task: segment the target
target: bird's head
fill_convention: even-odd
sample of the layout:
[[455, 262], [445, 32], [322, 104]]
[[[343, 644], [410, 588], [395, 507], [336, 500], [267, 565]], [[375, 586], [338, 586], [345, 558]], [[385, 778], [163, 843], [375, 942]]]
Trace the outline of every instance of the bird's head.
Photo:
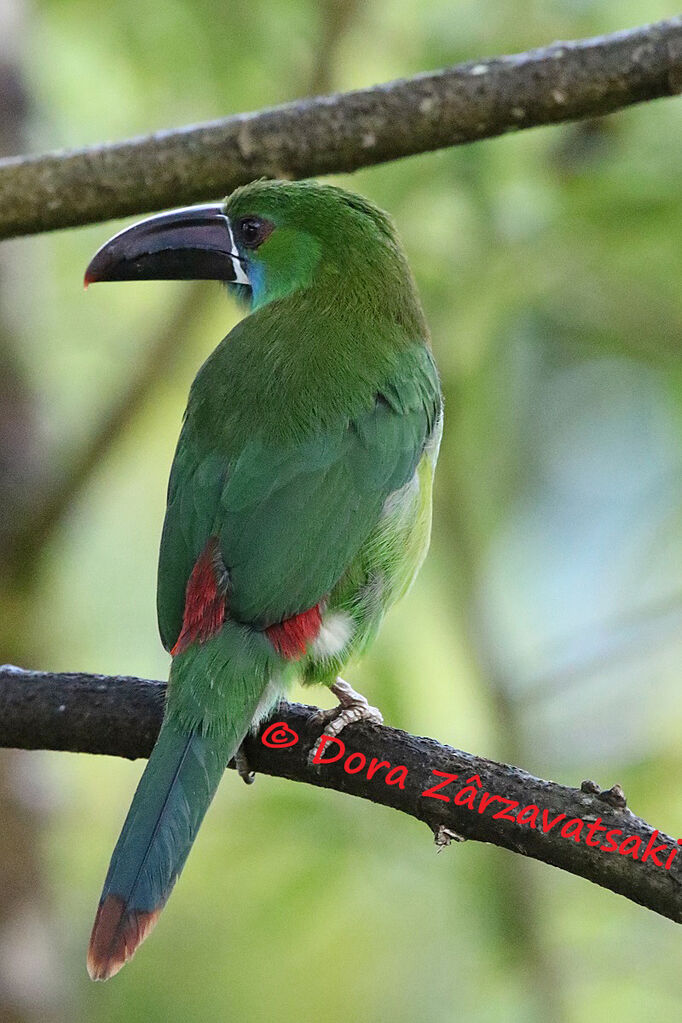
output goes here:
[[369, 281], [411, 289], [411, 276], [390, 218], [368, 200], [337, 187], [310, 181], [299, 182], [259, 180], [238, 188], [222, 203], [188, 207], [150, 217], [117, 234], [96, 253], [85, 273], [85, 285], [99, 281], [163, 279], [216, 279], [251, 291], [253, 308], [319, 283], [352, 280], [357, 292], [367, 289]]

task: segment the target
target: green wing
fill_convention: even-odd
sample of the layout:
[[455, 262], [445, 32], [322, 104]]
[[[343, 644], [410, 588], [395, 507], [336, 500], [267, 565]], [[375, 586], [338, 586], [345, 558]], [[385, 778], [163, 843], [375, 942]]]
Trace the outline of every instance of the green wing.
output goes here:
[[221, 552], [230, 577], [229, 607], [231, 617], [263, 628], [309, 608], [329, 593], [376, 525], [387, 497], [412, 478], [440, 408], [440, 391], [435, 367], [426, 348], [420, 346], [416, 363], [411, 360], [410, 372], [382, 387], [372, 408], [353, 420], [345, 420], [294, 445], [268, 446], [257, 435], [233, 458], [214, 452], [197, 457], [191, 418], [185, 424], [172, 470], [159, 565], [158, 607], [160, 632], [167, 649], [175, 642], [181, 627], [186, 583], [195, 561], [211, 534], [219, 535]]

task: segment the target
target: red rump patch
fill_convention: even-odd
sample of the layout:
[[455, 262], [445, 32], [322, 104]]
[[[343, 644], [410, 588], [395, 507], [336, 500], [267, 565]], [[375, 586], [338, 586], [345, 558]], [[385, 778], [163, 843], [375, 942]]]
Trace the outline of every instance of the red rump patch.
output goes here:
[[225, 584], [222, 578], [225, 571], [220, 554], [217, 537], [211, 536], [195, 564], [187, 584], [183, 622], [180, 634], [171, 651], [172, 656], [182, 653], [194, 642], [202, 643], [219, 631], [225, 621], [226, 609]]
[[321, 627], [321, 618], [320, 605], [318, 604], [299, 614], [267, 628], [265, 632], [277, 652], [288, 660], [297, 660], [306, 654], [307, 645], [315, 639]]

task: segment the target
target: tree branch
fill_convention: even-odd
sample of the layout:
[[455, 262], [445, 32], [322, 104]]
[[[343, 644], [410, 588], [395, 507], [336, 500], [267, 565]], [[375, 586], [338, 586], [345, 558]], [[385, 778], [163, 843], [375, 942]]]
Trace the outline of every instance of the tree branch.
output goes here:
[[682, 92], [682, 15], [650, 25], [597, 38], [563, 43], [517, 55], [475, 61], [354, 92], [299, 101], [257, 112], [72, 152], [0, 161], [0, 238], [72, 226], [213, 198], [230, 192], [235, 186], [260, 176], [302, 177], [349, 171], [402, 157], [499, 135], [507, 131], [607, 114], [632, 104]]
[[[308, 753], [320, 733], [320, 724], [315, 722], [315, 708], [285, 703], [274, 715], [299, 737], [294, 745], [276, 748], [264, 745], [268, 724], [246, 742], [249, 761], [255, 771], [343, 792], [397, 809], [427, 824], [442, 845], [451, 837], [487, 842], [558, 867], [592, 881], [677, 922], [682, 922], [682, 852], [675, 854], [667, 870], [664, 864], [677, 847], [676, 840], [654, 829], [627, 809], [619, 785], [604, 793], [592, 782], [584, 782], [580, 791], [537, 778], [515, 767], [490, 761], [396, 729], [360, 724], [349, 726], [342, 735], [347, 752], [338, 760], [316, 768], [308, 763]], [[0, 746], [106, 754], [134, 759], [149, 756], [161, 724], [166, 683], [135, 678], [27, 671], [7, 665], [0, 667]], [[373, 758], [406, 770], [390, 772], [385, 765], [369, 777], [366, 767], [349, 774], [344, 766], [350, 753], [363, 754], [368, 766]], [[617, 844], [631, 837], [630, 854], [601, 850], [610, 830], [618, 830]], [[531, 805], [538, 808], [535, 824], [518, 822], [513, 818]], [[583, 822], [579, 839], [561, 834], [573, 817]], [[339, 752], [339, 745], [330, 744], [321, 754], [327, 759]], [[441, 782], [445, 783], [432, 799], [422, 793]], [[588, 827], [599, 820], [599, 829], [588, 843]], [[646, 847], [658, 849], [658, 864], [651, 852], [645, 857]], [[483, 793], [502, 798], [483, 804]], [[356, 770], [361, 761], [358, 757], [348, 765]], [[631, 856], [634, 843], [638, 858]]]

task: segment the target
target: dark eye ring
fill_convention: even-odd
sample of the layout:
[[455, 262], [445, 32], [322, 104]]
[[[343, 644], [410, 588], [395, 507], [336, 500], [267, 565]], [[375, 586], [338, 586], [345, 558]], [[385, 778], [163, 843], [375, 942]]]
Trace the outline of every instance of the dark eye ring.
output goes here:
[[270, 221], [256, 217], [249, 216], [241, 219], [237, 225], [237, 231], [239, 239], [244, 247], [254, 249], [264, 242], [275, 227]]

